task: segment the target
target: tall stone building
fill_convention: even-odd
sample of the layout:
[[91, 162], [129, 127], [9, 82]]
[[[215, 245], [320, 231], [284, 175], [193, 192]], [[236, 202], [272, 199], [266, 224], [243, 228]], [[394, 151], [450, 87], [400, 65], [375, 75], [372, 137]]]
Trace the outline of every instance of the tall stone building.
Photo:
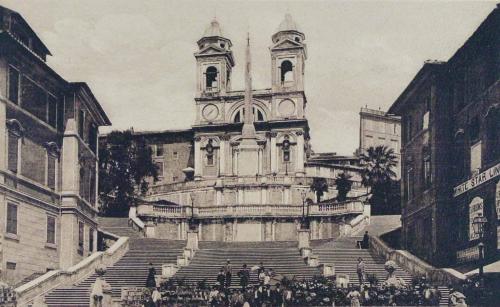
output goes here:
[[14, 283], [35, 273], [43, 273], [50, 269], [66, 268], [78, 262], [96, 249], [97, 227], [97, 149], [98, 127], [111, 124], [88, 86], [80, 82], [74, 83], [66, 81], [46, 64], [46, 59], [51, 53], [20, 14], [0, 6], [0, 264], [5, 280]]
[[400, 169], [401, 161], [400, 157], [401, 141], [401, 120], [399, 116], [392, 115], [380, 110], [376, 110], [363, 107], [360, 111], [360, 140], [359, 147], [357, 151], [358, 154], [366, 151], [367, 148], [381, 146], [385, 146], [393, 149], [398, 158], [398, 165], [395, 171], [399, 180], [400, 176]]
[[[185, 239], [189, 221], [196, 221], [200, 240], [235, 241], [249, 241], [296, 240], [302, 216], [309, 215], [311, 222], [311, 239], [336, 237], [351, 227], [349, 222], [359, 215], [369, 215], [364, 203], [359, 200], [342, 204], [310, 204], [316, 200], [310, 189], [314, 177], [322, 177], [331, 186], [322, 199], [335, 198], [334, 178], [341, 172], [350, 173], [354, 182], [351, 196], [358, 196], [367, 192], [360, 185], [359, 168], [333, 164], [308, 162], [310, 150], [309, 139], [309, 127], [305, 112], [307, 103], [304, 86], [307, 51], [304, 34], [299, 29], [291, 16], [287, 14], [270, 40], [271, 84], [268, 89], [252, 89], [251, 70], [250, 41], [247, 41], [245, 65], [245, 90], [233, 90], [232, 85], [232, 70], [236, 63], [232, 51], [233, 46], [231, 40], [225, 37], [217, 20], [213, 20], [197, 43], [198, 48], [194, 55], [197, 69], [196, 95], [195, 100], [196, 120], [191, 129], [179, 131], [136, 132], [137, 136], [144, 137], [152, 146], [154, 159], [159, 167], [161, 180], [151, 186], [147, 198], [150, 202], [139, 206], [130, 212], [146, 222], [146, 233], [150, 236], [175, 239]], [[161, 205], [162, 201], [168, 201], [169, 205]]]
[[413, 253], [437, 265], [453, 265], [477, 260], [479, 256], [479, 236], [474, 231], [472, 223], [475, 216], [484, 215], [487, 219], [484, 237], [486, 257], [495, 258], [499, 249], [500, 189], [500, 112], [500, 8], [496, 7], [460, 49], [446, 62], [427, 62], [388, 111], [402, 117], [403, 134], [402, 145], [402, 188], [403, 194], [402, 231], [404, 247]]

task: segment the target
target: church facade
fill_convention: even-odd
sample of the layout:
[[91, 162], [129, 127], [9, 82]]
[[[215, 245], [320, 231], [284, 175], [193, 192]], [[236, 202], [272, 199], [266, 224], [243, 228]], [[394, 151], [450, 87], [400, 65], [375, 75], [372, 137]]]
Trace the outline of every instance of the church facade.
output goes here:
[[304, 89], [304, 81], [307, 52], [304, 34], [297, 27], [291, 16], [287, 14], [270, 41], [271, 73], [271, 87], [264, 89], [252, 89], [250, 44], [248, 40], [245, 68], [245, 90], [232, 90], [232, 70], [235, 65], [231, 40], [224, 36], [218, 21], [213, 20], [197, 43], [198, 49], [195, 53], [197, 76], [195, 104], [196, 120], [191, 129], [176, 131], [157, 131], [135, 132], [137, 136], [145, 137], [153, 150], [153, 158], [160, 169], [160, 181], [152, 185], [144, 203], [132, 209], [131, 214], [145, 222], [147, 236], [176, 239], [185, 239], [189, 223], [195, 223], [199, 231], [199, 239], [221, 241], [249, 241], [296, 240], [302, 217], [309, 216], [312, 239], [336, 237], [352, 227], [352, 220], [365, 222], [369, 209], [358, 199], [344, 203], [319, 203], [310, 187], [314, 180], [324, 182], [329, 187], [321, 199], [333, 198], [336, 194], [334, 180], [339, 173], [345, 172], [352, 176], [353, 186], [350, 196], [366, 194], [360, 183], [360, 166], [321, 164], [307, 161], [311, 154], [309, 127], [306, 115], [307, 100]]

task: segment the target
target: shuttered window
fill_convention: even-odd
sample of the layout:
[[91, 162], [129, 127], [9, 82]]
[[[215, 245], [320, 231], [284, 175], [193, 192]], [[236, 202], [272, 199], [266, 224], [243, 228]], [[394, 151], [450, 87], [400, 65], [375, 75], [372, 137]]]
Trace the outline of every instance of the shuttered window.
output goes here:
[[48, 158], [47, 177], [47, 185], [50, 189], [54, 190], [55, 188], [56, 168], [57, 159], [55, 157], [50, 154], [48, 154]]
[[7, 208], [7, 222], [6, 229], [7, 233], [13, 234], [17, 234], [17, 224], [18, 218], [17, 220], [18, 213], [18, 209], [17, 205], [10, 203], [8, 203]]
[[8, 169], [13, 172], [16, 173], [18, 172], [18, 143], [19, 138], [18, 136], [13, 134], [14, 133], [8, 133]]
[[54, 244], [55, 244], [56, 222], [56, 221], [55, 217], [51, 216], [47, 216], [47, 243]]

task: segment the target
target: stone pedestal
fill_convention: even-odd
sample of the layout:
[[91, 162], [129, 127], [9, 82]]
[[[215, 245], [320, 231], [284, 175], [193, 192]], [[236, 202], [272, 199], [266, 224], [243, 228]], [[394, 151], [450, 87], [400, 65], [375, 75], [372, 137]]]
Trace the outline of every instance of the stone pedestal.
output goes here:
[[350, 281], [349, 276], [348, 274], [337, 274], [336, 279], [336, 284], [337, 288], [347, 288], [349, 284]]
[[307, 259], [307, 262], [308, 266], [315, 267], [319, 266], [319, 261], [318, 256], [313, 255], [309, 255]]
[[310, 230], [308, 229], [299, 229], [298, 232], [298, 246], [299, 250], [303, 249], [304, 248], [310, 248]]
[[156, 236], [155, 231], [155, 227], [156, 229], [154, 222], [150, 221], [149, 221], [147, 222], [146, 222], [144, 230], [145, 232], [145, 236], [148, 238], [155, 238]]
[[324, 264], [322, 268], [322, 274], [324, 277], [328, 277], [336, 275], [335, 274], [335, 269], [334, 265], [326, 264]]
[[301, 248], [300, 250], [302, 258], [306, 258], [310, 256], [311, 254], [312, 256], [312, 249], [308, 247], [303, 247], [305, 248]]
[[198, 250], [198, 230], [193, 230], [189, 229], [187, 233], [187, 243], [186, 248], [192, 250]]
[[180, 267], [187, 266], [189, 263], [189, 261], [183, 256], [177, 256], [177, 266]]
[[191, 260], [194, 256], [194, 251], [192, 249], [186, 248], [185, 248], [183, 252], [184, 257], [188, 259], [189, 260]]
[[168, 264], [163, 264], [162, 267], [162, 277], [167, 279], [173, 277], [178, 270], [178, 266], [176, 264], [170, 263]]

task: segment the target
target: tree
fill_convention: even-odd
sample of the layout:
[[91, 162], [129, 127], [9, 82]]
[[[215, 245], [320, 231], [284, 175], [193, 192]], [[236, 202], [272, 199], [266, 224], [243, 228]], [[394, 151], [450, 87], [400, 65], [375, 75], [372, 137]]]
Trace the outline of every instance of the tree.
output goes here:
[[335, 180], [335, 184], [338, 192], [337, 199], [337, 201], [344, 201], [347, 199], [347, 195], [351, 189], [352, 185], [352, 181], [350, 180], [351, 176], [343, 172], [339, 174]]
[[152, 151], [142, 136], [134, 136], [130, 130], [125, 131], [113, 131], [101, 140], [99, 147], [99, 196], [101, 203], [100, 214], [106, 216], [127, 216], [129, 207], [135, 205], [140, 197], [145, 195], [152, 177], [153, 181], [158, 181], [158, 170], [152, 159]]
[[311, 190], [316, 193], [316, 199], [318, 203], [321, 201], [321, 198], [325, 192], [328, 192], [328, 184], [326, 180], [326, 178], [319, 177], [315, 177], [314, 176], [313, 181], [310, 187]]
[[393, 193], [395, 191], [394, 187], [396, 183], [396, 174], [394, 170], [396, 167], [398, 161], [393, 149], [385, 146], [369, 147], [364, 154], [363, 152], [360, 157], [363, 166], [362, 175], [362, 183], [363, 185], [371, 188], [372, 198], [371, 196], [370, 202], [373, 206], [373, 213], [377, 212], [382, 213], [390, 210], [391, 204], [399, 203], [399, 201], [394, 200]]

